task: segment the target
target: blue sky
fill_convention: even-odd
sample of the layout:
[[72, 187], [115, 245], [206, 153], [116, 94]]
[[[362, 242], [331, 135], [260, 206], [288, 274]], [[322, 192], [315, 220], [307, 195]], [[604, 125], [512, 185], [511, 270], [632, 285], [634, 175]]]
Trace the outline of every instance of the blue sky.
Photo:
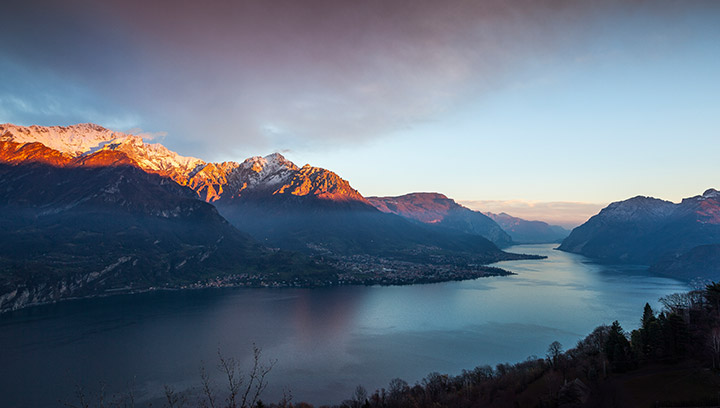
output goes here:
[[[619, 16], [614, 33], [585, 42], [581, 50], [563, 50], [532, 60], [521, 66], [511, 80], [430, 121], [396, 132], [394, 137], [347, 149], [336, 157], [325, 158], [307, 153], [315, 160], [336, 168], [348, 168], [346, 175], [360, 190], [382, 195], [396, 195], [408, 191], [441, 191], [477, 209], [499, 210], [503, 206], [490, 200], [537, 202], [572, 202], [604, 204], [638, 195], [648, 195], [676, 201], [720, 185], [720, 161], [713, 158], [720, 144], [720, 14], [691, 14], [680, 19], [682, 23], [667, 28], [662, 20], [639, 23], [645, 16]], [[367, 169], [362, 166], [371, 156], [378, 165]], [[505, 202], [508, 213], [525, 211]], [[388, 170], [396, 177], [378, 185]], [[586, 211], [596, 211], [597, 205], [578, 205]], [[554, 209], [539, 204], [536, 214]], [[565, 225], [571, 225], [583, 218], [579, 216]], [[556, 215], [542, 217], [559, 221]]]
[[[438, 191], [480, 209], [502, 210], [501, 202], [532, 203], [538, 218], [554, 219], [571, 210], [541, 203], [576, 203], [588, 213], [600, 205], [638, 195], [650, 195], [675, 201], [719, 185], [720, 163], [714, 156], [720, 144], [720, 3], [709, 1], [449, 1], [366, 1], [210, 2], [200, 7], [195, 2], [79, 1], [72, 3], [12, 0], [7, 7], [8, 22], [0, 43], [0, 123], [53, 125], [93, 122], [118, 130], [133, 130], [162, 135], [162, 143], [175, 151], [209, 160], [237, 160], [278, 150], [300, 165], [309, 163], [336, 171], [364, 195], [397, 195], [415, 191]], [[564, 224], [582, 222], [580, 214]]]

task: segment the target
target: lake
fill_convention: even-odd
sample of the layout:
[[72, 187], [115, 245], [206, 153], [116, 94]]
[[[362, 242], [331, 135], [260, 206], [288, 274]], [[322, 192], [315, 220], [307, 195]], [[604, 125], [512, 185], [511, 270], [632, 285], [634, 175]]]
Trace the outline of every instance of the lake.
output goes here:
[[218, 383], [217, 352], [249, 364], [253, 343], [263, 349], [263, 360], [278, 360], [268, 377], [269, 385], [263, 400], [277, 402], [285, 388], [290, 390], [294, 402], [305, 400], [314, 404], [337, 403], [349, 398], [359, 383], [370, 391], [385, 386], [397, 376], [412, 384], [433, 371], [452, 374], [481, 365], [521, 361], [532, 355], [544, 356], [549, 344], [557, 339], [568, 349], [599, 325], [618, 320], [627, 331], [638, 327], [645, 302], [657, 309], [659, 296], [690, 289], [683, 282], [651, 275], [643, 267], [598, 265], [581, 256], [552, 250], [557, 245], [518, 245], [507, 251], [547, 255], [548, 259], [504, 262], [497, 265], [518, 275], [485, 278], [469, 281], [395, 287], [344, 287], [309, 289], [210, 289], [190, 291], [159, 292], [63, 302], [0, 315], [0, 407], [63, 406], [65, 402], [74, 403], [75, 384], [81, 384], [92, 394], [105, 382], [108, 395], [133, 387], [136, 400], [159, 398], [165, 384], [179, 390], [200, 386], [200, 368], [203, 364]]

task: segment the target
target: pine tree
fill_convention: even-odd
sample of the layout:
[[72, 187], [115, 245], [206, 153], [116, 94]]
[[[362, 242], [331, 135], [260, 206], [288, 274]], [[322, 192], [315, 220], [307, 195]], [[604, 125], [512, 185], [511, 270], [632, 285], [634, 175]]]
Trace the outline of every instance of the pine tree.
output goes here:
[[654, 313], [649, 303], [646, 303], [644, 307], [643, 315], [642, 320], [642, 327], [643, 329], [647, 329], [650, 324], [656, 320]]
[[631, 347], [629, 342], [625, 335], [624, 331], [618, 321], [614, 321], [611, 326], [607, 341], [606, 342], [604, 351], [613, 371], [620, 372], [625, 371], [631, 367], [633, 362], [632, 357]]
[[647, 302], [644, 308], [641, 324], [641, 328], [639, 330], [639, 337], [640, 345], [633, 344], [633, 347], [641, 352], [642, 356], [646, 359], [651, 359], [656, 357], [660, 340], [660, 326], [658, 320], [655, 316], [653, 311], [650, 305]]

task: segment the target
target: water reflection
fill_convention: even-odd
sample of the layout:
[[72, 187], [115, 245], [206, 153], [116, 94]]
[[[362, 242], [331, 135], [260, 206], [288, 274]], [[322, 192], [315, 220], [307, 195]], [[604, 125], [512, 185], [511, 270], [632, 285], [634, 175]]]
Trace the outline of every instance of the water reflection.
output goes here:
[[297, 291], [297, 302], [289, 308], [294, 311], [294, 319], [295, 329], [298, 334], [298, 339], [304, 344], [313, 344], [319, 339], [324, 343], [344, 342], [351, 331], [351, 327], [355, 324], [359, 304], [363, 302], [366, 292], [343, 288], [324, 288], [320, 289], [305, 289]]

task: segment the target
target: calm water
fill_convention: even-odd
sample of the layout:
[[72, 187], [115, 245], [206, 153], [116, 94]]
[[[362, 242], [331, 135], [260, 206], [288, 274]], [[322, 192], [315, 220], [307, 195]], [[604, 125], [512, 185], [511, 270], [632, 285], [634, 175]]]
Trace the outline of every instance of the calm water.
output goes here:
[[683, 283], [650, 275], [642, 268], [603, 266], [592, 263], [583, 257], [552, 250], [553, 245], [526, 245], [514, 247], [509, 251], [548, 255], [546, 260], [516, 261], [498, 264], [519, 275], [450, 283], [397, 287], [351, 287], [320, 289], [235, 289], [153, 293], [67, 302], [0, 315], [0, 406], [62, 406], [62, 402], [74, 402], [73, 390], [77, 382], [92, 390], [102, 381], [107, 384], [108, 394], [126, 389], [131, 382], [137, 399], [155, 398], [166, 383], [179, 390], [200, 385], [199, 369], [203, 361], [214, 376], [218, 350], [245, 363], [249, 359], [253, 342], [262, 347], [264, 356], [278, 361], [268, 378], [270, 383], [265, 400], [278, 400], [284, 386], [290, 389], [295, 402], [336, 403], [349, 397], [358, 383], [371, 390], [386, 386], [390, 379], [400, 377], [412, 383], [433, 371], [456, 374], [479, 365], [521, 361], [531, 355], [544, 356], [549, 343], [557, 339], [568, 349], [598, 325], [617, 319], [626, 329], [637, 328], [645, 301], [656, 307], [659, 296], [689, 289]]

